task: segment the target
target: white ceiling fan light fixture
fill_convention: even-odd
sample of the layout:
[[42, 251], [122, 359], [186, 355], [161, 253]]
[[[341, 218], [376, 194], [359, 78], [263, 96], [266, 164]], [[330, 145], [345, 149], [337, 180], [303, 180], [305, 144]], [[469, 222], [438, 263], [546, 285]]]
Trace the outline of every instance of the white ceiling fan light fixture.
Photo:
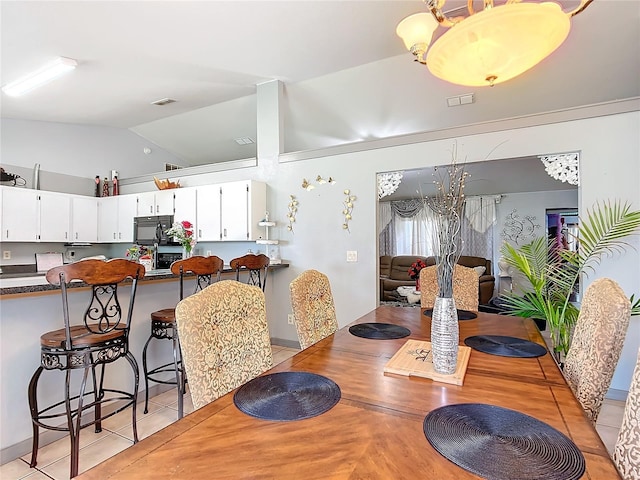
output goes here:
[[378, 198], [381, 199], [389, 195], [393, 194], [398, 188], [400, 184], [403, 177], [403, 171], [397, 171], [395, 172], [391, 172], [381, 173], [377, 174], [378, 192]]
[[28, 92], [44, 85], [75, 69], [78, 64], [76, 60], [65, 57], [58, 57], [57, 59], [26, 75], [2, 87], [2, 91], [8, 96], [17, 97], [23, 95]]
[[[565, 12], [559, 4], [547, 1], [524, 2], [508, 0], [502, 5], [494, 6], [494, 0], [485, 0], [483, 10], [477, 12], [473, 9], [472, 2], [467, 3], [468, 16], [448, 17], [442, 10], [447, 0], [424, 0], [431, 13], [415, 14], [401, 21], [396, 31], [417, 61], [426, 65], [433, 75], [450, 83], [467, 86], [492, 86], [512, 79], [532, 68], [554, 52], [568, 36], [571, 26], [570, 18], [584, 10], [593, 0], [580, 0], [579, 6], [570, 12]], [[422, 31], [431, 30], [434, 20], [437, 26], [450, 28], [430, 46], [431, 36], [426, 40], [426, 35], [419, 36], [413, 33], [421, 30], [415, 23], [422, 23]], [[400, 28], [406, 21], [412, 28]]]

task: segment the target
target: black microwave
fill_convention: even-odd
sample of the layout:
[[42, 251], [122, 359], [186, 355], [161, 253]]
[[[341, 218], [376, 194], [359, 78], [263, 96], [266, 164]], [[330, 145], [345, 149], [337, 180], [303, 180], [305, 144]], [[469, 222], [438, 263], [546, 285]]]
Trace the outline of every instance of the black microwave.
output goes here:
[[167, 235], [166, 231], [172, 227], [174, 217], [169, 214], [164, 216], [147, 216], [134, 218], [134, 242], [139, 245], [179, 245], [178, 242], [173, 241], [173, 237]]

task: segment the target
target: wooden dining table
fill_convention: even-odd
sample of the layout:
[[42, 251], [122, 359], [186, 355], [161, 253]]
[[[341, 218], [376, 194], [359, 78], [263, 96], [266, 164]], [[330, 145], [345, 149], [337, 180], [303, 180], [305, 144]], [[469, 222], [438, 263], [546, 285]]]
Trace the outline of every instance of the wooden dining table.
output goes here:
[[[298, 421], [270, 421], [252, 417], [240, 411], [234, 404], [233, 391], [136, 444], [79, 476], [81, 480], [130, 479], [444, 479], [458, 480], [481, 478], [449, 461], [431, 446], [423, 430], [424, 417], [436, 408], [448, 405], [479, 402], [515, 410], [548, 424], [572, 440], [584, 456], [586, 468], [583, 479], [615, 479], [620, 477], [593, 425], [586, 417], [550, 353], [532, 359], [505, 357], [472, 350], [462, 386], [442, 383], [419, 377], [385, 374], [384, 366], [408, 339], [429, 341], [431, 319], [418, 308], [381, 306], [323, 340], [304, 350], [265, 373], [294, 371], [311, 372], [332, 379], [341, 389], [341, 398], [335, 406], [321, 415]], [[476, 319], [459, 321], [461, 346], [466, 337], [478, 335], [499, 335], [516, 337], [546, 345], [533, 320], [479, 312]], [[348, 326], [366, 322], [389, 323], [409, 328], [410, 337], [387, 340], [361, 338], [350, 333]]]

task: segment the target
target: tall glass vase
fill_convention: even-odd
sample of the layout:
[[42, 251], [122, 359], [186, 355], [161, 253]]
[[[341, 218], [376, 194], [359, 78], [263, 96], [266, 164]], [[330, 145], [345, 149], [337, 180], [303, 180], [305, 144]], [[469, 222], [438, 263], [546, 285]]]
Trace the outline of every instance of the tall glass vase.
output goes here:
[[434, 369], [437, 373], [444, 374], [452, 374], [456, 371], [457, 363], [459, 335], [459, 329], [456, 305], [453, 298], [436, 297], [433, 309], [431, 327], [431, 335], [432, 353]]
[[182, 256], [183, 259], [186, 259], [191, 257], [192, 255], [192, 250], [187, 250], [187, 248], [185, 247], [183, 247]]

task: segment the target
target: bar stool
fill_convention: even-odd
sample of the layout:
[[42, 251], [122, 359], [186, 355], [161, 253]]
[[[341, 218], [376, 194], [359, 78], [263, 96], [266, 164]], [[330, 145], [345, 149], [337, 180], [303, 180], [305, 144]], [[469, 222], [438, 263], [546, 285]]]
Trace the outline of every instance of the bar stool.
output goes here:
[[[95, 432], [101, 432], [101, 421], [132, 405], [132, 421], [134, 444], [138, 441], [136, 421], [136, 405], [139, 376], [138, 366], [129, 349], [128, 339], [138, 279], [144, 276], [144, 266], [124, 259], [103, 260], [91, 259], [53, 268], [46, 273], [48, 283], [61, 286], [64, 328], [46, 333], [41, 336], [41, 364], [36, 370], [29, 383], [28, 396], [33, 428], [31, 467], [36, 467], [39, 442], [39, 427], [52, 430], [69, 432], [71, 443], [70, 477], [78, 476], [79, 446], [80, 429], [95, 424]], [[60, 370], [65, 372], [65, 399], [41, 409], [38, 404], [37, 387], [43, 370]], [[131, 392], [104, 388], [105, 365], [124, 357], [129, 362], [134, 376], [134, 384]], [[71, 325], [68, 296], [68, 285], [75, 280], [79, 280], [90, 286], [91, 296], [81, 325]], [[128, 278], [132, 278], [128, 309], [125, 314], [118, 298], [117, 286]], [[77, 396], [71, 392], [71, 375], [73, 370], [84, 370]], [[113, 412], [102, 416], [102, 404], [123, 401]], [[82, 423], [84, 411], [94, 408], [94, 418]], [[92, 377], [93, 391], [86, 392], [88, 372]], [[49, 422], [66, 421], [64, 425]], [[96, 367], [100, 367], [100, 374], [96, 375]], [[88, 403], [84, 404], [86, 396], [90, 398]]]
[[236, 271], [236, 281], [239, 281], [241, 268], [247, 269], [248, 273], [247, 284], [259, 286], [264, 292], [267, 279], [268, 268], [270, 261], [269, 257], [263, 254], [246, 254], [244, 256], [232, 259], [230, 263], [231, 268]]
[[[179, 343], [175, 320], [175, 308], [168, 308], [151, 313], [151, 333], [144, 346], [142, 355], [145, 384], [145, 403], [144, 414], [148, 413], [149, 387], [149, 381], [163, 384], [176, 385], [178, 390], [178, 418], [183, 418], [183, 400], [186, 378], [183, 368]], [[219, 282], [223, 268], [223, 260], [216, 256], [194, 256], [189, 258], [173, 262], [170, 267], [173, 274], [179, 275], [180, 281], [179, 300], [184, 299], [184, 278], [186, 274], [193, 273], [196, 277], [194, 294], [212, 283], [212, 276], [215, 276], [213, 281]], [[173, 361], [149, 370], [147, 363], [147, 349], [152, 339], [167, 339], [173, 342]], [[174, 372], [175, 378], [169, 380], [158, 378], [165, 372]]]

